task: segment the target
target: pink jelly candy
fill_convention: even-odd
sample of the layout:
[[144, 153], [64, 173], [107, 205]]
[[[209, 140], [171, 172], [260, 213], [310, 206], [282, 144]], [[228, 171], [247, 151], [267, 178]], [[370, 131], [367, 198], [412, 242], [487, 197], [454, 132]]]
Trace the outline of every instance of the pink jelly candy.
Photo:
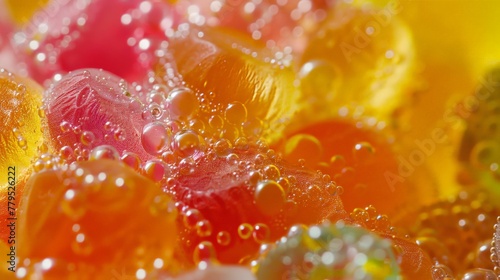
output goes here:
[[[120, 155], [126, 150], [137, 154], [142, 161], [153, 157], [144, 150], [141, 141], [141, 135], [145, 122], [141, 117], [141, 105], [131, 97], [132, 93], [125, 81], [114, 75], [103, 70], [89, 69], [83, 69], [75, 71], [63, 76], [61, 80], [54, 83], [46, 92], [44, 98], [44, 107], [47, 121], [48, 133], [54, 147], [64, 153], [69, 158], [84, 160], [92, 156], [92, 151], [100, 155], [111, 154], [113, 152], [95, 151], [96, 147], [104, 145], [113, 146]], [[68, 154], [68, 150], [74, 152]]]
[[136, 81], [144, 78], [152, 63], [155, 49], [163, 42], [167, 40], [167, 36], [177, 22], [173, 7], [165, 1], [157, 0], [54, 0], [45, 8], [36, 13], [23, 30], [14, 36], [14, 41], [21, 53], [25, 58], [26, 66], [31, 76], [39, 82], [43, 82], [57, 74], [63, 74], [73, 70], [85, 68], [97, 68], [106, 70], [129, 81]]

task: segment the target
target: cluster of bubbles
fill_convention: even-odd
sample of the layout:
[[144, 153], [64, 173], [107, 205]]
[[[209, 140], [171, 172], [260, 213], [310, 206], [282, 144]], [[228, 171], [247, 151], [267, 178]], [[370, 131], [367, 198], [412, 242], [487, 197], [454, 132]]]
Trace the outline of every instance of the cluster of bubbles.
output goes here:
[[354, 279], [371, 279], [375, 278], [386, 279], [397, 279], [399, 274], [399, 268], [392, 250], [391, 243], [388, 239], [384, 239], [369, 231], [360, 227], [348, 226], [341, 223], [308, 227], [304, 226], [293, 226], [287, 235], [283, 237], [275, 244], [268, 244], [261, 248], [261, 259], [255, 262], [257, 279], [322, 279], [336, 277]]

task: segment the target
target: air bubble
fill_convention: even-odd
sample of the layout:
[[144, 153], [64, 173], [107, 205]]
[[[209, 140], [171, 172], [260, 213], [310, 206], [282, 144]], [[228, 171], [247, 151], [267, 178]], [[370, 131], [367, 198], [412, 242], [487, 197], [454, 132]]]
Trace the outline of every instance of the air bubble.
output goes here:
[[235, 125], [242, 125], [245, 121], [246, 123], [248, 113], [245, 105], [239, 102], [236, 102], [228, 104], [225, 110], [225, 120], [229, 123]]
[[241, 239], [249, 239], [252, 234], [253, 230], [253, 226], [247, 223], [243, 223], [239, 225], [238, 230], [238, 234]]
[[270, 216], [277, 215], [284, 207], [286, 202], [286, 198], [285, 193], [283, 189], [277, 182], [270, 180], [266, 180], [258, 184], [255, 192], [255, 202], [258, 209], [265, 215]]
[[96, 139], [94, 133], [93, 133], [90, 131], [85, 131], [81, 134], [80, 141], [83, 145], [88, 146], [92, 145]]
[[165, 176], [166, 170], [165, 164], [160, 160], [150, 160], [145, 163], [143, 168], [144, 174], [146, 177], [154, 181], [154, 182], [158, 182], [162, 180]]
[[158, 155], [170, 145], [171, 137], [171, 133], [169, 129], [163, 124], [158, 122], [154, 122], [146, 125], [143, 129], [141, 137], [141, 141], [144, 148], [149, 154], [154, 155]]
[[229, 233], [226, 231], [220, 231], [217, 235], [217, 243], [223, 246], [227, 246], [229, 245], [231, 241], [231, 237]]
[[92, 149], [91, 153], [90, 151], [89, 159], [92, 160], [104, 159], [119, 160], [120, 156], [118, 152], [113, 146], [107, 145], [102, 145]]
[[174, 137], [174, 149], [178, 151], [181, 155], [185, 156], [189, 156], [195, 153], [200, 147], [200, 142], [199, 135], [195, 132], [191, 130], [185, 130], [183, 131], [179, 131]]
[[167, 100], [169, 112], [172, 118], [177, 119], [181, 118], [186, 119], [196, 114], [199, 109], [199, 102], [194, 92], [187, 88], [182, 88], [178, 89], [175, 89], [170, 92]]

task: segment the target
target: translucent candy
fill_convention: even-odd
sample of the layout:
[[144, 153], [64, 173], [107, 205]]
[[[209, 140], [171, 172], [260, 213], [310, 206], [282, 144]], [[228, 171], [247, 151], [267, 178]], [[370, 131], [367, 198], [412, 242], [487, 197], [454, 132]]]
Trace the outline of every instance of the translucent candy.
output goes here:
[[[329, 175], [336, 184], [343, 187], [342, 199], [346, 210], [351, 211], [355, 208], [373, 205], [381, 212], [390, 216], [399, 212], [407, 204], [420, 205], [433, 200], [435, 191], [429, 186], [423, 186], [417, 189], [413, 185], [410, 176], [415, 166], [400, 154], [397, 146], [391, 143], [384, 130], [377, 129], [376, 125], [370, 126], [360, 121], [345, 119], [331, 119], [326, 121], [318, 122], [304, 127], [285, 136], [281, 142], [273, 146], [277, 151], [282, 152], [284, 158], [293, 164], [319, 170]], [[390, 201], [386, 197], [391, 197]]]
[[377, 117], [383, 120], [389, 120], [393, 113], [404, 104], [414, 68], [414, 53], [413, 44], [409, 30], [403, 22], [397, 17], [397, 13], [389, 9], [379, 9], [366, 5], [361, 8], [340, 0], [335, 7], [329, 10], [326, 18], [319, 28], [309, 40], [308, 45], [301, 59], [302, 68], [300, 74], [303, 94], [302, 101], [309, 103], [303, 115], [298, 116], [297, 122], [303, 122], [308, 119], [314, 121], [334, 116], [342, 106], [357, 108], [368, 115]]
[[47, 7], [36, 13], [23, 30], [14, 36], [14, 40], [26, 62], [30, 75], [41, 83], [55, 74], [64, 74], [69, 71], [84, 68], [100, 68], [109, 71], [130, 81], [142, 80], [151, 66], [154, 55], [154, 51], [162, 42], [167, 40], [165, 33], [170, 32], [176, 20], [173, 9], [166, 2], [158, 0], [110, 1], [104, 0], [90, 1], [68, 0], [58, 0], [50, 2]]
[[[294, 84], [294, 75], [291, 68], [279, 64], [263, 46], [241, 33], [224, 29], [210, 28], [197, 29], [193, 26], [188, 32], [181, 32], [172, 39], [169, 47], [178, 70], [187, 86], [206, 95], [203, 102], [199, 102], [204, 108], [203, 112], [208, 114], [206, 122], [209, 123], [208, 119], [213, 120], [209, 125], [219, 127], [212, 116], [218, 112], [223, 111], [220, 117], [227, 119], [223, 128], [239, 130], [243, 122], [257, 118], [266, 121], [271, 128], [268, 132], [276, 136], [283, 128], [283, 124], [290, 115], [296, 110], [295, 105], [298, 95], [298, 91]], [[168, 75], [163, 76], [162, 71], [156, 70], [157, 75], [167, 83], [170, 79]], [[157, 69], [164, 69], [166, 66], [160, 64]]]
[[136, 153], [143, 161], [152, 157], [145, 149], [150, 146], [141, 144], [141, 130], [145, 123], [139, 113], [123, 113], [129, 111], [129, 105], [132, 99], [126, 83], [119, 78], [105, 71], [90, 69], [82, 69], [66, 75], [59, 81], [53, 84], [46, 93], [44, 99], [44, 105], [46, 109], [46, 124], [52, 145], [59, 149], [65, 146], [83, 145], [88, 148], [92, 148], [102, 145], [111, 145], [118, 151], [119, 155], [125, 150]]
[[[188, 253], [201, 251], [206, 252], [206, 245], [202, 250], [197, 246], [203, 242], [210, 242], [210, 247], [214, 248], [216, 259], [222, 263], [246, 263], [257, 253], [259, 244], [277, 240], [295, 223], [317, 223], [327, 218], [334, 220], [347, 218], [347, 214], [343, 209], [339, 196], [334, 192], [328, 192], [327, 187], [331, 181], [310, 170], [298, 168], [260, 152], [254, 143], [249, 143], [249, 147], [244, 151], [239, 151], [235, 147], [225, 146], [224, 153], [215, 151], [216, 147], [211, 147], [203, 152], [195, 152], [192, 156], [182, 159], [178, 170], [173, 170], [170, 176], [176, 183], [171, 186], [165, 185], [166, 193], [172, 193], [186, 208], [181, 212], [184, 228], [181, 239], [183, 247]], [[183, 171], [182, 163], [186, 160], [190, 161], [187, 171]], [[193, 262], [204, 260], [196, 257]]]
[[[96, 279], [108, 275], [112, 277], [112, 271], [123, 269], [152, 271], [155, 259], [161, 259], [166, 262], [170, 262], [176, 238], [176, 212], [173, 201], [149, 180], [118, 161], [112, 160], [96, 160], [74, 164], [63, 170], [40, 172], [31, 178], [26, 187], [26, 196], [19, 209], [18, 256], [23, 260], [29, 259], [31, 264], [40, 263], [48, 267], [44, 273], [26, 265], [27, 276], [44, 275], [49, 278], [53, 272], [62, 279], [76, 274]], [[54, 264], [52, 270], [47, 261]]]
[[[0, 177], [0, 202], [4, 203], [5, 207], [0, 208], [0, 219], [4, 219], [15, 216], [15, 213], [10, 214], [7, 205], [9, 193], [14, 193], [14, 197], [17, 206], [20, 197], [21, 197], [25, 182], [31, 172], [31, 164], [38, 152], [38, 148], [42, 144], [43, 136], [41, 129], [40, 108], [42, 104], [42, 95], [43, 89], [36, 83], [28, 79], [22, 78], [12, 74], [1, 68], [0, 70], [0, 169], [5, 171], [5, 175]], [[9, 230], [6, 226], [0, 229], [0, 239], [5, 241], [9, 234]]]

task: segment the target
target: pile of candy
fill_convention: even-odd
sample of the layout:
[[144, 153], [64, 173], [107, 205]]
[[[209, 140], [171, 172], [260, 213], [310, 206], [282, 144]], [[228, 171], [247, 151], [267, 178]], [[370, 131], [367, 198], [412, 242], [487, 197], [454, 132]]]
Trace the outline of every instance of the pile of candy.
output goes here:
[[500, 275], [500, 105], [500, 53], [494, 33], [500, 5], [489, 1], [458, 4], [422, 1], [314, 0], [55, 0], [0, 0], [0, 171], [0, 242], [2, 279], [342, 279], [497, 279]]

